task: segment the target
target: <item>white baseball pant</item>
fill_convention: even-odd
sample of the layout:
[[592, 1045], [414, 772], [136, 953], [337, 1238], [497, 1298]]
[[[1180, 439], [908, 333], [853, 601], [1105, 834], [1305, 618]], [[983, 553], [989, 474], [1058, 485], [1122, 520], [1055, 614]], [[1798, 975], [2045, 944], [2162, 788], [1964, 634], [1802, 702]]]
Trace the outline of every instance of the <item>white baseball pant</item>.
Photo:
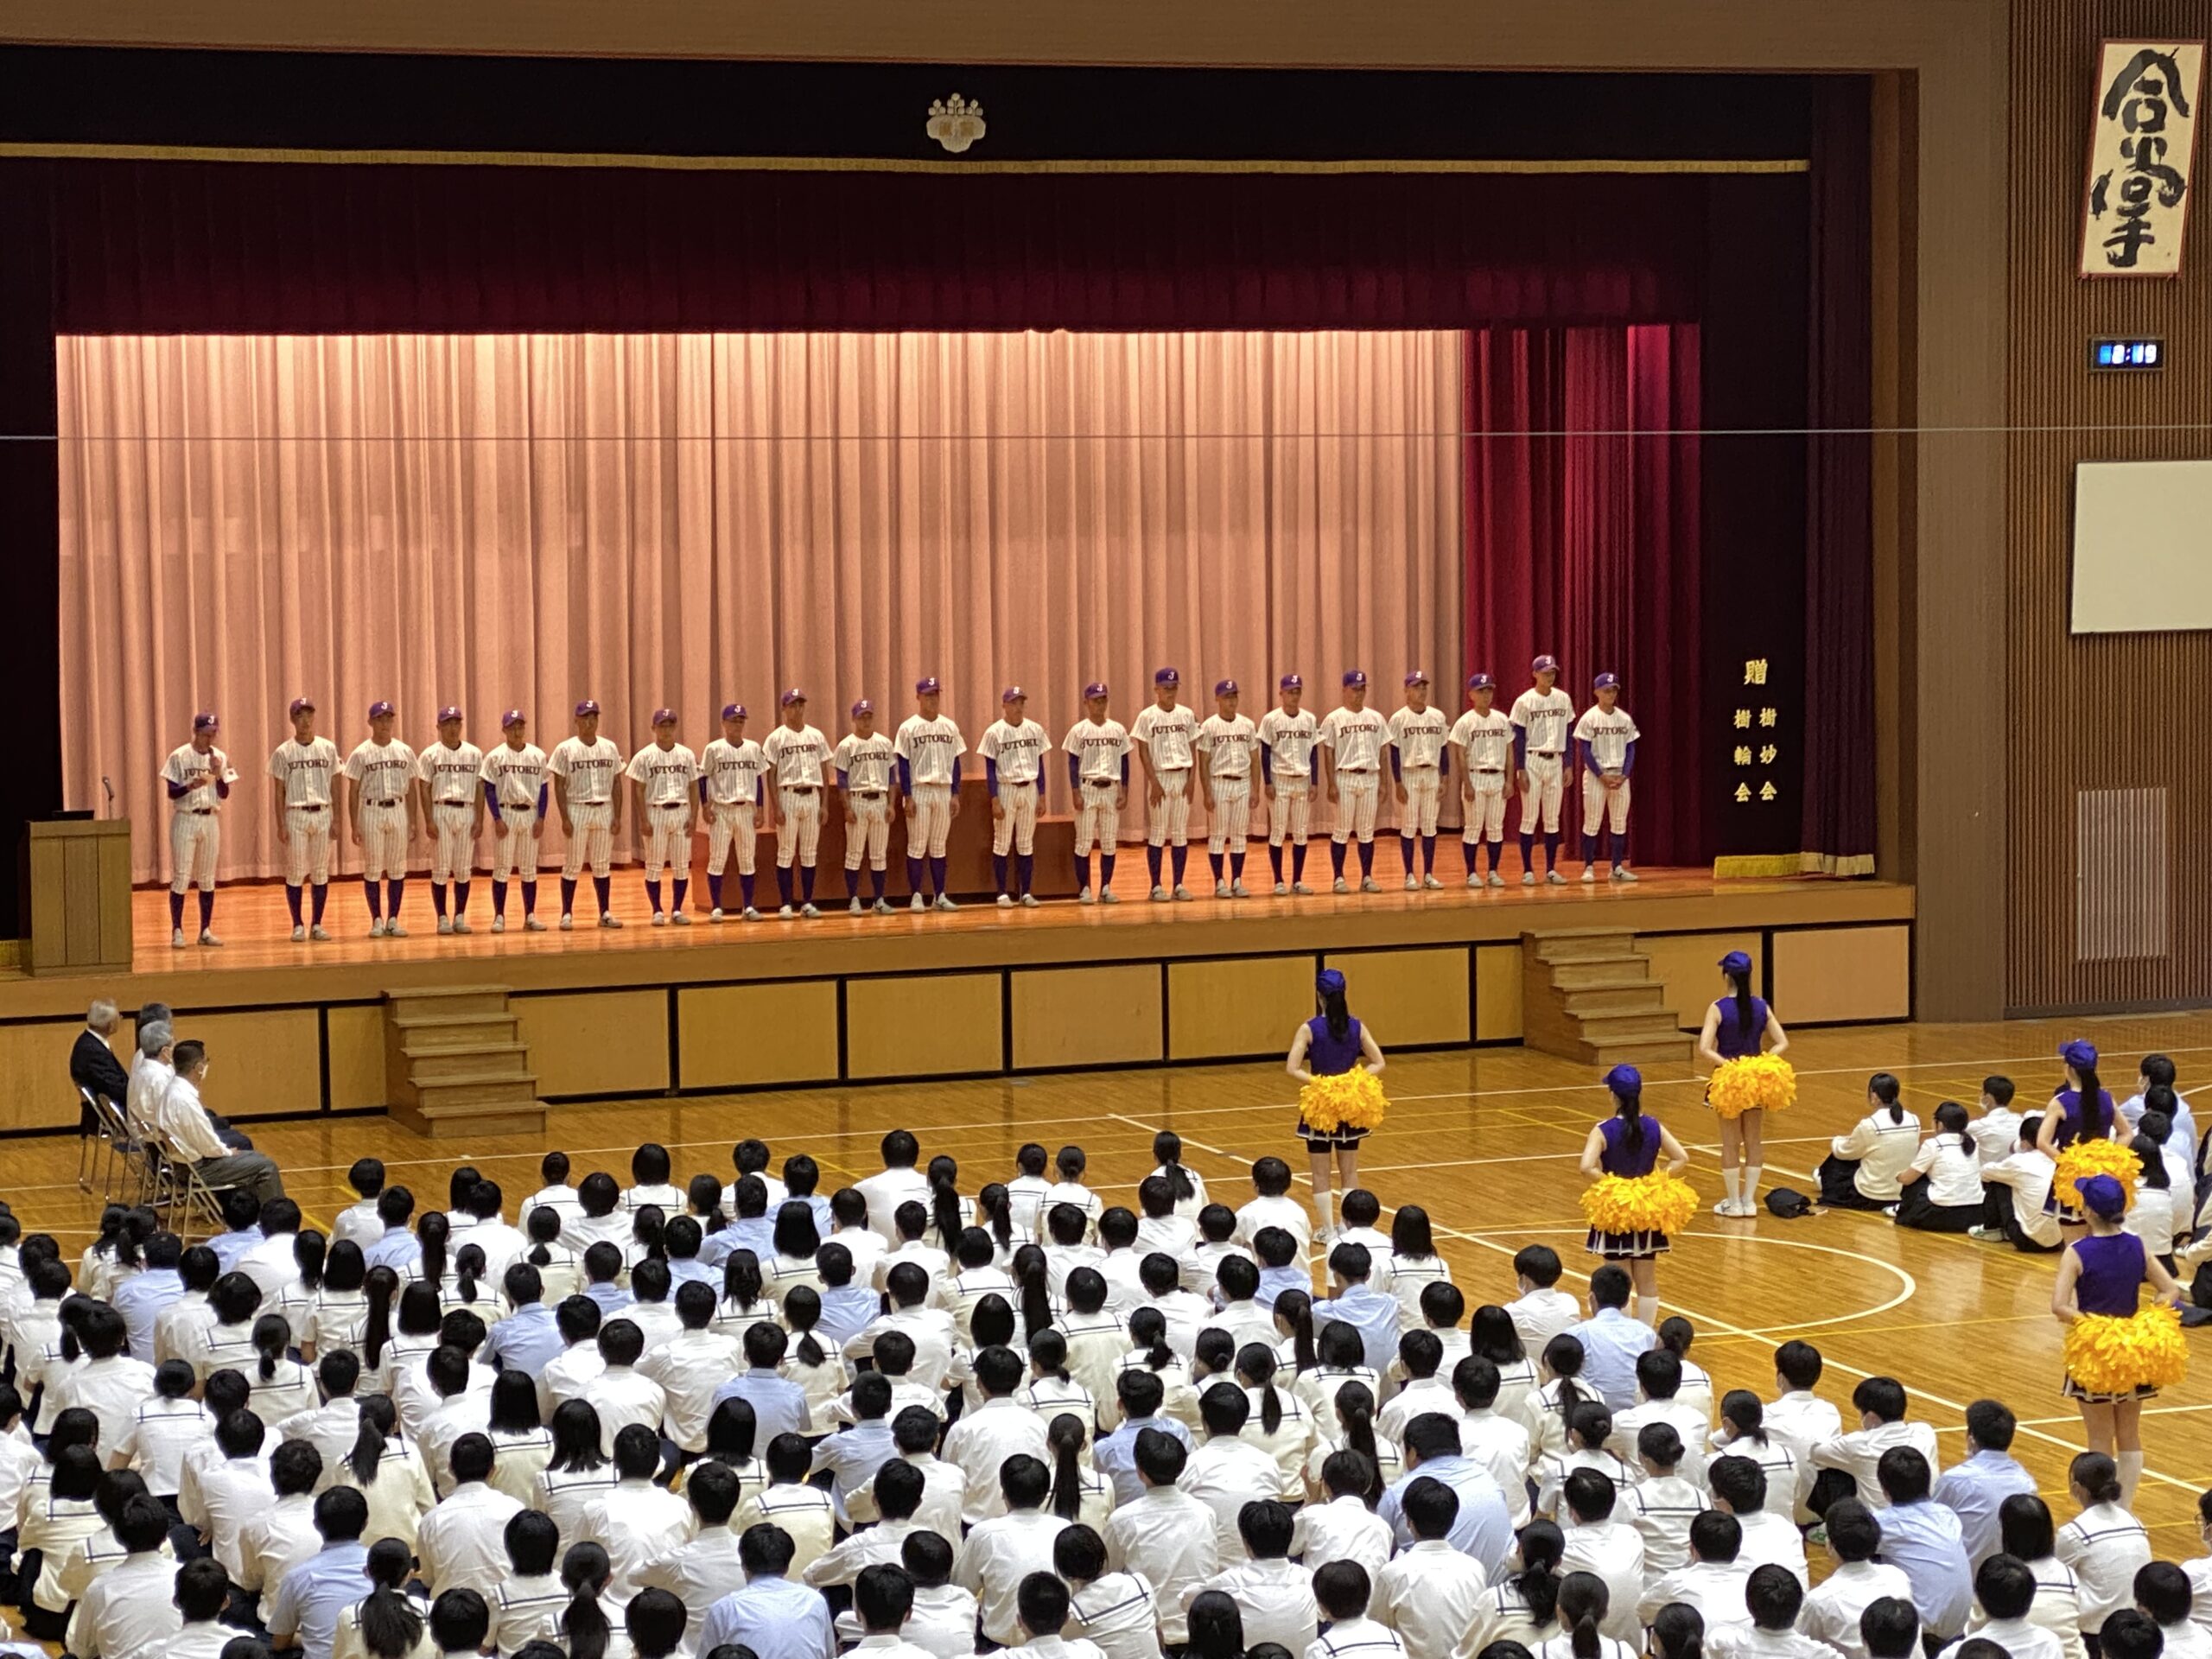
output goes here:
[[332, 810], [328, 806], [309, 807], [295, 805], [286, 808], [284, 821], [286, 862], [285, 881], [295, 887], [310, 882], [320, 887], [329, 880]]
[[815, 867], [821, 823], [821, 789], [779, 786], [779, 815], [777, 828], [777, 861], [779, 868], [790, 868], [795, 861], [804, 868]]
[[1602, 823], [1606, 823], [1617, 835], [1626, 830], [1630, 804], [1630, 780], [1623, 777], [1616, 789], [1606, 791], [1599, 774], [1587, 771], [1583, 773], [1584, 833], [1595, 836]]
[[1242, 852], [1249, 837], [1251, 798], [1250, 781], [1248, 776], [1214, 778], [1211, 785], [1215, 804], [1209, 823], [1208, 849], [1211, 854], [1230, 849]]
[[1479, 840], [1500, 843], [1503, 837], [1505, 792], [1504, 773], [1495, 771], [1478, 771], [1473, 774], [1472, 798], [1466, 804], [1463, 827], [1463, 840], [1471, 845]]
[[1025, 856], [1033, 855], [1035, 828], [1039, 808], [1039, 790], [1034, 781], [1011, 783], [1001, 780], [998, 801], [1004, 810], [994, 820], [992, 851], [995, 856], [1005, 856], [1011, 850]]
[[1541, 828], [1547, 835], [1559, 830], [1564, 771], [1561, 756], [1529, 753], [1524, 764], [1529, 783], [1523, 793], [1520, 833], [1529, 835], [1537, 830], [1541, 815]]
[[608, 875], [611, 867], [611, 829], [613, 809], [612, 803], [571, 804], [569, 815], [573, 829], [564, 850], [563, 880], [576, 880], [587, 862], [596, 878]]
[[522, 880], [533, 881], [537, 878], [537, 857], [541, 822], [533, 808], [502, 805], [501, 820], [509, 829], [506, 836], [493, 835], [493, 872], [494, 880], [505, 881], [518, 870]]
[[431, 807], [434, 837], [432, 880], [442, 884], [458, 879], [467, 880], [472, 874], [474, 849], [472, 829], [474, 809], [471, 803], [438, 802]]
[[646, 808], [646, 837], [643, 879], [649, 881], [659, 880], [664, 868], [671, 871], [678, 878], [688, 878], [690, 863], [690, 826], [691, 811], [688, 804], [657, 804]]
[[1371, 843], [1374, 839], [1379, 794], [1379, 775], [1373, 772], [1339, 772], [1335, 775], [1338, 798], [1331, 838], [1340, 845], [1355, 837], [1360, 843]]
[[948, 839], [952, 817], [952, 799], [950, 784], [922, 782], [912, 785], [912, 810], [908, 826], [908, 856], [946, 857]]
[[1147, 812], [1147, 842], [1152, 847], [1187, 845], [1187, 829], [1191, 806], [1190, 775], [1187, 770], [1174, 770], [1154, 773], [1154, 780], [1162, 791], [1162, 800]]
[[1077, 857], [1087, 857], [1096, 846], [1113, 853], [1118, 842], [1118, 784], [1109, 780], [1085, 780], [1082, 785], [1075, 821], [1074, 851]]
[[871, 798], [857, 795], [849, 798], [854, 817], [847, 830], [844, 863], [847, 870], [855, 872], [861, 868], [864, 855], [871, 869], [882, 872], [887, 868], [887, 847], [890, 820], [889, 793], [880, 791]]
[[213, 810], [202, 812], [180, 809], [173, 813], [170, 830], [173, 870], [172, 892], [181, 895], [196, 880], [203, 892], [213, 890], [219, 841], [219, 816]]
[[715, 802], [709, 809], [708, 871], [717, 877], [724, 873], [730, 853], [734, 846], [740, 874], [748, 875], [755, 874], [756, 843], [755, 806], [750, 802]]
[[363, 858], [363, 876], [369, 880], [403, 880], [407, 874], [407, 812], [404, 803], [369, 804], [361, 806], [359, 819]]
[[1281, 847], [1287, 836], [1294, 845], [1302, 847], [1307, 843], [1312, 803], [1312, 779], [1308, 778], [1284, 779], [1273, 784], [1268, 840], [1270, 846]]
[[1407, 801], [1401, 816], [1401, 835], [1430, 836], [1437, 833], [1441, 785], [1440, 770], [1424, 767], [1405, 769], [1400, 780], [1407, 792]]

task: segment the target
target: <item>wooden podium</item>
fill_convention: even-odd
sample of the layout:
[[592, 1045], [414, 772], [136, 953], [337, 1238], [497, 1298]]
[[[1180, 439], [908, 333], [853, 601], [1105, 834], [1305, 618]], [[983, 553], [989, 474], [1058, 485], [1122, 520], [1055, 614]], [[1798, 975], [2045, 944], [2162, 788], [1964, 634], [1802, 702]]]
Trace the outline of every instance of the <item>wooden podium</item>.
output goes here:
[[130, 822], [125, 818], [35, 822], [27, 826], [25, 887], [30, 938], [26, 966], [31, 974], [75, 974], [130, 969], [132, 963], [131, 859]]

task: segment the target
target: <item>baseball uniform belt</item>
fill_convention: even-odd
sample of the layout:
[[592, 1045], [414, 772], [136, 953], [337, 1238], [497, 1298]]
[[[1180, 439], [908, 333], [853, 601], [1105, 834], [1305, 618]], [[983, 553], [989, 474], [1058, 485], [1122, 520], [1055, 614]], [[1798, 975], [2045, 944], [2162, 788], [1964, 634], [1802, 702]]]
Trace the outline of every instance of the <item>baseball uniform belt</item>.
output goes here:
[[1529, 752], [1541, 758], [1558, 758], [1563, 754], [1564, 751], [1552, 750], [1536, 750]]
[[1361, 775], [1371, 775], [1375, 769], [1369, 768], [1342, 767], [1338, 769], [1340, 773], [1357, 776]]
[[1110, 779], [1087, 779], [1084, 780], [1084, 787], [1090, 789], [1113, 789], [1120, 787], [1117, 783]]
[[1493, 775], [1503, 775], [1503, 768], [1493, 767], [1477, 767], [1472, 769], [1478, 774]]
[[1401, 770], [1407, 771], [1437, 771], [1438, 767], [1434, 766], [1416, 764], [1405, 766]]
[[213, 816], [214, 809], [184, 809], [188, 814], [193, 816]]
[[370, 806], [384, 808], [397, 807], [402, 804], [399, 797], [388, 798], [371, 800], [365, 804]]
[[327, 809], [323, 804], [300, 804], [288, 807], [288, 810], [304, 812], [319, 812]]
[[791, 792], [798, 793], [814, 793], [817, 786], [810, 784], [787, 784], [781, 786]]
[[856, 792], [860, 798], [873, 800], [880, 798], [887, 792], [880, 790], [863, 790]]

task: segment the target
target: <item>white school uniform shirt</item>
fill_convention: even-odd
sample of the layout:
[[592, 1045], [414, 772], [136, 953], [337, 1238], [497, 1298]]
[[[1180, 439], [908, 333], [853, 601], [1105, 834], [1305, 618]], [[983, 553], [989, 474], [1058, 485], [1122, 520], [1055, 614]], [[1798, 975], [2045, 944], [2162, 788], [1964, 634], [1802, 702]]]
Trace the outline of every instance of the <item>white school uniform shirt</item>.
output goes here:
[[1815, 1467], [1839, 1469], [1854, 1477], [1860, 1500], [1877, 1510], [1889, 1507], [1877, 1478], [1877, 1466], [1882, 1453], [1896, 1446], [1908, 1446], [1922, 1453], [1932, 1471], [1939, 1466], [1936, 1432], [1924, 1421], [1902, 1421], [1845, 1433], [1815, 1444], [1810, 1450], [1810, 1461]]
[[690, 1538], [645, 1566], [635, 1576], [639, 1587], [665, 1589], [683, 1602], [687, 1613], [685, 1637], [676, 1650], [688, 1658], [697, 1652], [696, 1643], [708, 1611], [718, 1599], [741, 1588], [747, 1580], [740, 1559], [738, 1534], [726, 1525], [700, 1528]]
[[1361, 1565], [1375, 1580], [1395, 1548], [1391, 1528], [1354, 1494], [1306, 1505], [1296, 1512], [1292, 1554], [1299, 1557], [1309, 1573], [1332, 1560], [1348, 1560]]
[[[2057, 1636], [2027, 1618], [1993, 1620], [1947, 1645], [1941, 1653], [1954, 1655], [1965, 1641], [1983, 1637], [1999, 1644], [2012, 1659], [2065, 1659], [2065, 1646]], [[2162, 1649], [2162, 1659], [2202, 1659], [2198, 1653], [2170, 1639]]]
[[1240, 1436], [1215, 1435], [1190, 1452], [1178, 1488], [1207, 1505], [1216, 1516], [1217, 1556], [1224, 1564], [1248, 1559], [1237, 1520], [1244, 1504], [1257, 1498], [1276, 1497], [1294, 1502], [1302, 1497], [1302, 1478], [1286, 1478], [1281, 1463], [1268, 1452]]
[[1249, 1246], [1260, 1230], [1268, 1226], [1281, 1227], [1296, 1239], [1301, 1256], [1312, 1245], [1312, 1217], [1307, 1207], [1287, 1195], [1255, 1197], [1236, 1211], [1236, 1241]]
[[966, 1412], [947, 1433], [943, 1448], [944, 1459], [958, 1466], [965, 1481], [963, 1521], [970, 1528], [1006, 1510], [999, 1475], [1006, 1459], [1027, 1453], [1049, 1464], [1046, 1425], [1012, 1397], [987, 1399], [980, 1408]]
[[340, 754], [333, 740], [318, 735], [304, 744], [289, 738], [271, 753], [266, 769], [267, 775], [284, 784], [286, 806], [330, 805], [333, 781], [340, 766]]
[[417, 1534], [417, 1554], [425, 1583], [438, 1594], [454, 1587], [468, 1587], [487, 1597], [511, 1573], [503, 1537], [506, 1523], [524, 1507], [513, 1498], [480, 1482], [461, 1484], [442, 1500], [421, 1522]]
[[1294, 715], [1278, 707], [1269, 709], [1260, 719], [1256, 734], [1259, 742], [1268, 751], [1270, 775], [1277, 781], [1300, 781], [1312, 777], [1313, 753], [1319, 737], [1317, 716], [1303, 707]]
[[615, 1439], [622, 1428], [638, 1423], [659, 1431], [667, 1397], [662, 1384], [632, 1367], [608, 1365], [582, 1384], [576, 1395], [595, 1408], [601, 1427], [601, 1450], [611, 1457]]
[[365, 740], [348, 755], [343, 769], [345, 776], [355, 785], [360, 800], [368, 805], [392, 804], [405, 801], [416, 771], [417, 758], [411, 747], [397, 739], [381, 746], [372, 740]]
[[181, 1627], [181, 1617], [173, 1600], [177, 1564], [164, 1548], [130, 1555], [87, 1586], [68, 1624], [68, 1650], [79, 1655], [99, 1655], [104, 1659], [157, 1659], [170, 1653]]
[[1649, 1478], [1622, 1492], [1614, 1514], [1634, 1525], [1644, 1543], [1644, 1570], [1648, 1581], [1688, 1564], [1688, 1535], [1692, 1522], [1709, 1506], [1704, 1491], [1677, 1474]]
[[540, 795], [546, 784], [548, 757], [536, 744], [526, 742], [518, 748], [503, 741], [494, 746], [484, 757], [478, 774], [481, 782], [490, 786], [503, 820], [516, 811], [536, 817]]
[[1471, 708], [1462, 714], [1452, 729], [1450, 742], [1465, 752], [1468, 770], [1502, 772], [1512, 767], [1512, 725], [1505, 712], [1494, 707], [1484, 713]]
[[1889, 1597], [1910, 1603], [1911, 1583], [1901, 1568], [1886, 1563], [1866, 1561], [1840, 1563], [1803, 1599], [1797, 1629], [1847, 1659], [1869, 1659], [1860, 1633], [1860, 1619], [1866, 1607], [1876, 1600]]
[[645, 1479], [624, 1479], [585, 1505], [580, 1536], [601, 1543], [607, 1551], [613, 1574], [604, 1595], [625, 1606], [640, 1586], [639, 1575], [649, 1563], [665, 1556], [692, 1536], [696, 1516], [685, 1499]]
[[835, 771], [844, 775], [846, 789], [853, 793], [887, 793], [893, 787], [893, 771], [899, 751], [891, 737], [879, 731], [866, 737], [849, 732], [836, 744], [832, 762]]
[[1533, 1458], [1532, 1441], [1525, 1422], [1492, 1408], [1459, 1413], [1461, 1452], [1488, 1468], [1505, 1495], [1512, 1522], [1516, 1529], [1526, 1524], [1533, 1510], [1526, 1484]]
[[1406, 1659], [1407, 1649], [1396, 1632], [1370, 1617], [1361, 1617], [1333, 1623], [1327, 1631], [1303, 1650], [1303, 1659]]
[[869, 1227], [883, 1240], [887, 1249], [897, 1248], [901, 1239], [893, 1220], [898, 1208], [906, 1202], [919, 1202], [927, 1209], [932, 1195], [927, 1179], [919, 1170], [911, 1167], [886, 1168], [854, 1184], [868, 1202]]
[[1809, 1493], [1810, 1478], [1805, 1461], [1790, 1440], [1769, 1431], [1764, 1446], [1747, 1437], [1724, 1441], [1724, 1430], [1714, 1430], [1711, 1438], [1713, 1459], [1726, 1455], [1745, 1458], [1758, 1465], [1768, 1479], [1764, 1510], [1786, 1520], [1793, 1518], [1801, 1488]]
[[1038, 782], [1042, 777], [1045, 753], [1052, 747], [1048, 734], [1040, 723], [1026, 718], [1016, 724], [1002, 719], [992, 722], [981, 738], [976, 753], [995, 765], [1001, 785], [1020, 785]]
[[1113, 1511], [1103, 1529], [1109, 1569], [1140, 1576], [1154, 1587], [1162, 1642], [1171, 1646], [1187, 1643], [1186, 1594], [1214, 1574], [1218, 1567], [1217, 1530], [1212, 1511], [1197, 1499], [1176, 1488], [1149, 1488]]
[[1802, 1587], [1809, 1584], [1808, 1565], [1803, 1538], [1789, 1517], [1763, 1510], [1738, 1516], [1742, 1537], [1738, 1559], [1739, 1563], [1751, 1569], [1765, 1565], [1782, 1566], [1796, 1577]]
[[2031, 1145], [1984, 1166], [1980, 1172], [1985, 1186], [2000, 1184], [2012, 1188], [2014, 1217], [2024, 1235], [2033, 1243], [2054, 1249], [2063, 1242], [2056, 1211], [2046, 1211], [2044, 1205], [2056, 1175], [2054, 1159]]
[[982, 1630], [988, 1639], [1010, 1646], [1020, 1641], [1016, 1602], [1020, 1582], [1032, 1573], [1053, 1573], [1053, 1543], [1068, 1523], [1051, 1510], [1039, 1509], [1002, 1513], [975, 1524], [959, 1548], [952, 1580], [978, 1596]]
[[483, 769], [484, 755], [475, 744], [466, 741], [449, 748], [442, 740], [434, 741], [418, 754], [416, 775], [427, 786], [429, 799], [435, 804], [468, 804], [474, 799]]
[[1191, 709], [1180, 704], [1164, 709], [1154, 702], [1140, 711], [1129, 727], [1131, 743], [1142, 747], [1154, 772], [1189, 770], [1192, 766], [1198, 722]]
[[[212, 1444], [214, 1423], [212, 1414], [196, 1400], [142, 1399], [118, 1438], [111, 1440], [104, 1428], [100, 1444], [106, 1452], [123, 1454], [128, 1465], [145, 1479], [149, 1491], [156, 1497], [174, 1497], [180, 1491], [183, 1460], [191, 1447]], [[14, 1513], [4, 1486], [0, 1486], [0, 1517]]]
[[1487, 1576], [1480, 1564], [1442, 1540], [1418, 1541], [1382, 1568], [1370, 1611], [1398, 1633], [1410, 1659], [1471, 1659], [1477, 1650], [1470, 1643], [1479, 1613], [1491, 1599]]
[[1691, 1605], [1701, 1614], [1708, 1637], [1725, 1625], [1750, 1624], [1745, 1595], [1751, 1568], [1740, 1559], [1727, 1563], [1692, 1561], [1683, 1567], [1651, 1580], [1637, 1611], [1638, 1621], [1648, 1626], [1663, 1606], [1678, 1602]]
[[1080, 1637], [1094, 1645], [1109, 1659], [1162, 1659], [1154, 1587], [1138, 1573], [1109, 1571], [1078, 1588], [1071, 1587], [1069, 1627]]
[[143, 1360], [118, 1356], [105, 1359], [85, 1359], [67, 1371], [49, 1374], [50, 1407], [46, 1415], [73, 1407], [90, 1409], [99, 1421], [99, 1447], [113, 1450], [132, 1421], [137, 1408], [153, 1395], [154, 1366]]
[[1968, 1136], [1940, 1132], [1929, 1137], [1916, 1150], [1908, 1168], [1920, 1173], [1927, 1179], [1929, 1202], [1939, 1206], [1950, 1207], [1980, 1205], [1983, 1198], [1979, 1157]]
[[2058, 1561], [2072, 1571], [2077, 1580], [2081, 1627], [2085, 1633], [2100, 1633], [2111, 1612], [2133, 1605], [2133, 1582], [2136, 1572], [2153, 1558], [2146, 1530], [2133, 1515], [2119, 1504], [2100, 1503], [2091, 1506], [2057, 1529], [2054, 1552]]
[[1837, 1158], [1861, 1160], [1853, 1179], [1858, 1192], [1867, 1199], [1882, 1203], [1895, 1203], [1900, 1195], [1897, 1175], [1911, 1163], [1918, 1150], [1922, 1125], [1917, 1115], [1904, 1109], [1901, 1119], [1893, 1120], [1891, 1108], [1882, 1107], [1863, 1117], [1851, 1131], [1832, 1140], [1832, 1151]]
[[[1778, 1630], [1765, 1630], [1749, 1624], [1724, 1625], [1713, 1632], [1711, 1650], [1717, 1659], [1832, 1659], [1832, 1651], [1821, 1643], [1791, 1629]], [[2056, 1656], [2027, 1655], [2013, 1649], [2011, 1659], [2056, 1659]]]
[[644, 786], [645, 804], [650, 807], [688, 807], [701, 770], [695, 752], [679, 742], [663, 749], [656, 741], [646, 745], [632, 754], [626, 772], [629, 779]]
[[1617, 1640], [1633, 1640], [1642, 1626], [1637, 1610], [1646, 1578], [1643, 1539], [1637, 1529], [1622, 1517], [1618, 1508], [1611, 1518], [1581, 1525], [1564, 1517], [1560, 1522], [1564, 1541], [1560, 1573], [1586, 1571], [1605, 1581], [1609, 1593], [1608, 1613], [1601, 1625], [1605, 1635]]
[[2146, 1252], [2153, 1256], [2171, 1255], [2174, 1243], [2173, 1195], [2169, 1189], [2156, 1188], [2139, 1175], [2134, 1184], [2138, 1201], [2126, 1215], [2124, 1230], [2141, 1237]]
[[638, 1370], [664, 1390], [661, 1431], [682, 1449], [692, 1452], [704, 1451], [706, 1425], [712, 1414], [715, 1393], [721, 1384], [745, 1368], [739, 1339], [732, 1334], [709, 1330], [683, 1330], [648, 1351], [639, 1362]]
[[567, 802], [571, 805], [606, 804], [613, 800], [615, 785], [623, 768], [624, 758], [619, 747], [610, 739], [602, 735], [588, 745], [573, 734], [557, 744], [548, 762], [548, 770], [555, 779], [564, 780]]
[[314, 1497], [308, 1494], [292, 1494], [278, 1498], [242, 1530], [239, 1550], [245, 1571], [240, 1587], [258, 1592], [272, 1600], [286, 1573], [294, 1567], [320, 1553], [323, 1541], [313, 1524]]
[[1437, 769], [1452, 725], [1440, 709], [1433, 704], [1417, 712], [1409, 706], [1402, 706], [1388, 716], [1391, 743], [1399, 752], [1403, 770]]
[[1391, 743], [1390, 727], [1385, 717], [1370, 707], [1357, 710], [1341, 705], [1330, 710], [1319, 724], [1318, 744], [1332, 753], [1335, 772], [1379, 772], [1382, 765], [1382, 750]]
[[1206, 759], [1210, 777], [1216, 779], [1248, 779], [1254, 770], [1253, 752], [1257, 729], [1249, 717], [1241, 714], [1225, 719], [1218, 714], [1208, 716], [1198, 728], [1195, 747]]
[[1077, 757], [1077, 774], [1084, 784], [1121, 784], [1123, 765], [1132, 746], [1129, 731], [1115, 719], [1096, 723], [1087, 718], [1073, 724], [1063, 738], [1061, 747], [1064, 753]]
[[898, 757], [906, 762], [908, 774], [913, 785], [950, 785], [956, 761], [969, 751], [958, 727], [951, 718], [942, 714], [932, 721], [917, 712], [902, 721], [897, 731], [895, 744]]
[[1595, 704], [1585, 710], [1574, 726], [1573, 734], [1578, 743], [1588, 742], [1596, 769], [1604, 773], [1619, 773], [1624, 766], [1629, 745], [1640, 738], [1640, 733], [1626, 711], [1617, 707], [1610, 712]]
[[1202, 1586], [1186, 1592], [1185, 1606], [1205, 1590], [1226, 1592], [1239, 1606], [1248, 1649], [1267, 1642], [1281, 1645], [1293, 1653], [1300, 1653], [1318, 1637], [1319, 1616], [1309, 1573], [1285, 1557], [1230, 1563]]
[[2023, 1119], [2021, 1114], [2006, 1106], [1990, 1109], [1970, 1121], [1967, 1135], [1974, 1145], [1979, 1162], [1985, 1167], [2011, 1154], [2016, 1147]]
[[1547, 694], [1532, 686], [1517, 695], [1510, 709], [1510, 723], [1526, 733], [1526, 749], [1529, 754], [1565, 753], [1569, 734], [1576, 715], [1571, 696], [1558, 685]]
[[763, 775], [770, 768], [761, 745], [749, 737], [734, 744], [719, 736], [709, 742], [701, 754], [701, 764], [709, 800], [721, 805], [755, 804]]
[[1573, 1296], [1554, 1288], [1539, 1288], [1505, 1305], [1505, 1310], [1512, 1319], [1529, 1357], [1538, 1358], [1551, 1338], [1582, 1320], [1583, 1312]]

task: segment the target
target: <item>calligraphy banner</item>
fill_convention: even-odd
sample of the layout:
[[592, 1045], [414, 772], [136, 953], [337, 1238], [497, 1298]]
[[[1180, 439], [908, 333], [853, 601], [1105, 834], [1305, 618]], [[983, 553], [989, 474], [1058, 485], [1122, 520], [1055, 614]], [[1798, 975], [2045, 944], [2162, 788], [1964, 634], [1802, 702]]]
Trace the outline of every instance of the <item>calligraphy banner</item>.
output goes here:
[[2107, 40], [2101, 45], [2093, 120], [2080, 258], [2080, 275], [2173, 276], [2181, 271], [2206, 44], [2203, 41], [2172, 42]]

